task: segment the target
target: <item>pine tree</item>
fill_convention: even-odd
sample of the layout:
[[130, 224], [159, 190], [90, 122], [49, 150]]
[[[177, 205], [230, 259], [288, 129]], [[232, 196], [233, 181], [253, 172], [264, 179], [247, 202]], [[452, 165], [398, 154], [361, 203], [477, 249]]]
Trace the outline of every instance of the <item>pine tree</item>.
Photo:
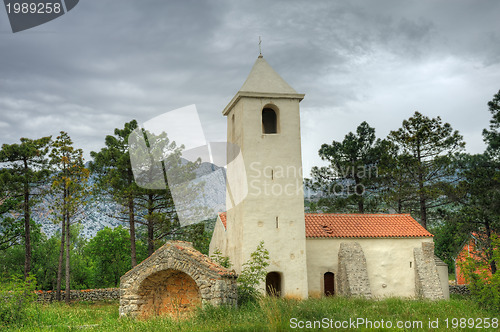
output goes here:
[[32, 207], [35, 202], [34, 197], [39, 195], [43, 185], [45, 184], [50, 173], [47, 165], [48, 161], [46, 158], [49, 148], [51, 137], [45, 137], [38, 139], [20, 138], [20, 144], [3, 144], [0, 153], [0, 182], [3, 186], [3, 190], [13, 199], [19, 203], [12, 207], [12, 211], [23, 215], [24, 233], [23, 235], [25, 250], [24, 275], [27, 279], [31, 270], [32, 247], [31, 244], [31, 228], [30, 224]]
[[[374, 181], [377, 175], [378, 149], [375, 143], [375, 129], [369, 126], [367, 122], [362, 122], [357, 128], [356, 133], [349, 132], [342, 142], [333, 141], [332, 144], [323, 144], [319, 150], [319, 154], [322, 160], [328, 161], [331, 165], [323, 167], [313, 167], [311, 173], [312, 179], [306, 181], [307, 186], [313, 189], [321, 192], [327, 195], [326, 204], [333, 204], [335, 210], [352, 202], [356, 204], [358, 212], [363, 213], [366, 207], [366, 203], [365, 198], [368, 191], [374, 189]], [[331, 201], [332, 194], [337, 196], [333, 203]], [[345, 195], [345, 199], [338, 198]]]
[[446, 188], [453, 180], [454, 170], [450, 167], [454, 153], [461, 151], [465, 145], [462, 136], [447, 123], [443, 124], [440, 117], [431, 119], [417, 112], [407, 120], [404, 120], [401, 128], [395, 131], [391, 131], [388, 138], [398, 149], [397, 172], [403, 171], [404, 179], [411, 186], [411, 190], [416, 193], [422, 227], [427, 228], [429, 210], [447, 203], [444, 199], [446, 192]]
[[52, 180], [52, 192], [54, 198], [51, 209], [56, 220], [60, 220], [61, 224], [61, 242], [58, 267], [56, 293], [56, 298], [59, 302], [61, 298], [62, 264], [64, 255], [64, 248], [66, 248], [66, 259], [65, 270], [66, 288], [65, 299], [68, 304], [70, 300], [70, 248], [71, 244], [70, 237], [70, 226], [74, 218], [81, 212], [84, 205], [86, 205], [89, 194], [88, 180], [89, 178], [89, 170], [84, 166], [82, 149], [74, 149], [72, 140], [66, 132], [61, 131], [60, 134], [52, 144], [52, 150], [50, 154], [51, 159], [50, 163], [57, 171], [53, 173]]
[[129, 154], [129, 148], [128, 141], [129, 135], [138, 127], [136, 119], [125, 124], [123, 129], [115, 129], [114, 136], [108, 135], [105, 139], [105, 147], [98, 152], [91, 151], [91, 156], [93, 160], [90, 164], [91, 172], [96, 175], [95, 190], [100, 193], [103, 197], [110, 197], [123, 208], [126, 217], [116, 216], [115, 217], [129, 223], [131, 255], [131, 267], [137, 266], [136, 239], [136, 198], [143, 193], [135, 182]]

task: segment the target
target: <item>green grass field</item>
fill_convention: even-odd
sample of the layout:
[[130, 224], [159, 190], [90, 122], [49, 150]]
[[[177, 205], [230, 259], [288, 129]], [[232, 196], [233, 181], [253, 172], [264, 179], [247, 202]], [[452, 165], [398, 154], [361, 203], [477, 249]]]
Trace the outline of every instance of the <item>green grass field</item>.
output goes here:
[[[490, 328], [480, 330], [499, 331], [499, 325], [490, 325], [500, 318], [499, 312], [482, 309], [471, 299], [460, 296], [453, 296], [451, 300], [435, 302], [397, 299], [388, 299], [377, 301], [340, 298], [311, 299], [303, 301], [265, 298], [258, 303], [236, 308], [223, 307], [219, 308], [208, 307], [198, 310], [189, 318], [177, 320], [165, 317], [156, 318], [145, 321], [118, 318], [118, 303], [75, 303], [69, 306], [57, 303], [33, 306], [30, 310], [30, 320], [21, 326], [9, 327], [10, 331], [65, 331], [69, 330], [108, 331], [251, 331], [318, 330], [321, 325], [314, 327], [314, 320], [323, 324], [323, 330], [333, 329], [344, 324], [343, 330], [362, 330], [381, 329], [391, 323], [393, 330], [397, 328], [397, 323], [406, 324], [406, 330], [429, 330], [429, 321], [439, 325], [439, 330], [461, 330], [460, 323], [464, 330], [481, 323], [484, 328], [486, 324], [485, 318], [489, 318]], [[361, 324], [353, 328], [352, 322]], [[448, 319], [448, 329], [446, 327], [446, 319]], [[452, 320], [464, 318], [467, 320]], [[309, 321], [312, 328], [308, 328]]]

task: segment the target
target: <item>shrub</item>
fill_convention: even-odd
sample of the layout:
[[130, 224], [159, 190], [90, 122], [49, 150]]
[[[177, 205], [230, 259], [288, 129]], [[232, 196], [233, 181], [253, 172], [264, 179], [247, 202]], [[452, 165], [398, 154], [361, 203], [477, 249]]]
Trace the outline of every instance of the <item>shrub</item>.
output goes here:
[[490, 261], [495, 261], [497, 268], [496, 273], [490, 275], [489, 265], [483, 261], [473, 259], [470, 257], [460, 265], [463, 271], [466, 279], [469, 283], [468, 287], [472, 296], [476, 298], [483, 307], [496, 309], [500, 308], [500, 273], [498, 269], [500, 266], [500, 238], [496, 237], [492, 237], [492, 243], [493, 255]]
[[268, 250], [264, 248], [264, 243], [262, 240], [252, 254], [250, 260], [243, 264], [241, 272], [237, 280], [238, 282], [238, 304], [240, 305], [249, 302], [255, 302], [259, 297], [259, 292], [257, 288], [260, 283], [265, 280], [266, 274], [266, 269], [269, 264], [269, 254]]
[[232, 266], [229, 257], [225, 256], [222, 256], [222, 252], [217, 248], [216, 249], [212, 255], [210, 257], [211, 259], [219, 264], [224, 267], [228, 269]]
[[6, 326], [16, 324], [21, 324], [29, 319], [30, 314], [28, 309], [35, 300], [36, 296], [35, 292], [36, 286], [36, 279], [31, 276], [25, 280], [21, 277], [12, 277], [8, 280], [0, 285], [0, 328], [2, 325]]

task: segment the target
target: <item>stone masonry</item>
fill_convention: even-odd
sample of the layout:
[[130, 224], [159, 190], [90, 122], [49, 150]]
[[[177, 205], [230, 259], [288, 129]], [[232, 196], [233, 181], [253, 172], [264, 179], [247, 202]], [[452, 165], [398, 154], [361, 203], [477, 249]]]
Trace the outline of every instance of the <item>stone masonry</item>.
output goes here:
[[422, 248], [414, 248], [415, 270], [415, 290], [417, 298], [429, 299], [433, 300], [444, 299], [443, 291], [441, 285], [434, 257], [434, 242], [422, 242]]
[[338, 283], [338, 294], [346, 296], [355, 296], [367, 298], [371, 298], [372, 295], [369, 281], [365, 256], [361, 247], [358, 242], [350, 243], [341, 242], [338, 257], [339, 272]]
[[230, 271], [209, 259], [209, 258], [193, 248], [191, 243], [180, 241], [169, 241], [145, 260], [120, 278], [120, 316], [143, 317], [166, 314], [173, 315], [185, 313], [194, 307], [208, 303], [215, 305], [237, 305], [237, 289], [236, 280], [237, 276], [234, 271]]

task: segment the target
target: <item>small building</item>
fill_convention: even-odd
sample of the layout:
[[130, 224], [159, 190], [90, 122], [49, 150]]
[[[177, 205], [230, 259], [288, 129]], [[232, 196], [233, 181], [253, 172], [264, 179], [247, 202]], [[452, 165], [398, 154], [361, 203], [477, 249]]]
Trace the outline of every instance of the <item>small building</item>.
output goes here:
[[236, 275], [233, 271], [226, 269], [194, 249], [191, 243], [182, 241], [169, 241], [157, 250], [153, 254], [122, 276], [120, 280], [120, 306], [119, 310], [120, 316], [138, 317], [143, 318], [165, 314], [173, 316], [183, 315], [197, 306], [205, 304], [218, 305], [236, 305], [237, 300]]
[[[487, 262], [487, 260], [483, 249], [481, 245], [481, 240], [480, 236], [476, 233], [471, 233], [467, 240], [464, 243], [455, 259], [455, 271], [456, 281], [457, 285], [464, 285], [468, 284], [463, 271], [462, 272], [461, 264], [466, 261], [469, 257], [475, 260]], [[491, 268], [488, 264], [484, 269], [479, 269], [475, 271], [477, 273], [486, 272], [487, 275], [491, 276]]]
[[235, 150], [228, 151], [228, 160], [241, 160], [227, 165], [227, 175], [226, 212], [219, 215], [210, 244], [210, 255], [217, 249], [225, 256], [229, 257], [236, 273], [240, 273], [243, 265], [262, 240], [270, 255], [270, 261], [266, 281], [261, 286], [261, 291], [296, 298], [306, 298], [310, 296], [347, 295], [369, 297], [401, 296], [440, 299], [445, 298], [434, 259], [433, 236], [409, 215], [395, 214], [305, 214], [302, 171], [300, 124], [300, 103], [305, 95], [297, 92], [271, 68], [260, 54], [243, 85], [222, 112], [227, 118], [227, 142], [239, 147], [238, 155], [234, 157]]

